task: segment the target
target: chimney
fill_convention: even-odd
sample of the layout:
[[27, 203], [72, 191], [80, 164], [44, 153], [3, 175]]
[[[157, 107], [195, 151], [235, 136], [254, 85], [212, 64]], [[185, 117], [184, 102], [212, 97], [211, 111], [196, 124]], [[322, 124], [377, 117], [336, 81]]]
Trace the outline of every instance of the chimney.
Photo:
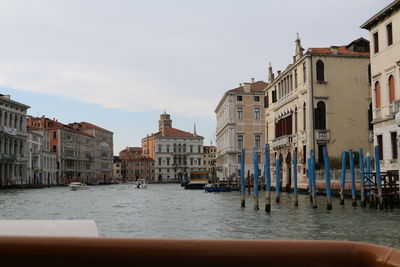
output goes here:
[[251, 78], [251, 83], [254, 83], [255, 79], [256, 78]]
[[277, 73], [278, 77], [281, 73], [281, 70], [278, 70]]
[[239, 87], [242, 87], [242, 83], [239, 83]]
[[251, 91], [250, 88], [250, 83], [244, 83], [243, 88], [244, 88], [244, 92], [250, 92]]

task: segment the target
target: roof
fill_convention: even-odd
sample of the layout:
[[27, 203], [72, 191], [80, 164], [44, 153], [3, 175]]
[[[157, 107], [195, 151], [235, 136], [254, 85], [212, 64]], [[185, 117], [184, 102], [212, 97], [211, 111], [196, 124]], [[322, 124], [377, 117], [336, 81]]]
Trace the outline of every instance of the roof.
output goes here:
[[202, 136], [196, 135], [192, 133], [183, 131], [175, 128], [170, 127], [172, 128], [166, 128], [164, 129], [164, 133], [161, 131], [158, 132], [154, 134], [154, 136], [161, 137], [178, 137], [197, 138], [203, 138]]
[[396, 0], [384, 8], [367, 21], [363, 24], [360, 27], [360, 28], [370, 30], [373, 26], [377, 25], [380, 21], [384, 19], [388, 16], [389, 16], [400, 7], [400, 0]]
[[[263, 91], [268, 84], [269, 83], [267, 83], [263, 81], [256, 81], [258, 82], [250, 83], [250, 91], [253, 92], [263, 92]], [[245, 92], [244, 90], [244, 86], [240, 86], [240, 87], [235, 88], [228, 91], [229, 92]]]
[[80, 124], [83, 128], [88, 129], [94, 129], [94, 128], [109, 132], [109, 133], [113, 133], [112, 132], [108, 130], [93, 124], [86, 122], [81, 122], [77, 124]]
[[[351, 44], [343, 46], [333, 46], [325, 48], [309, 48], [306, 53], [309, 54], [327, 55], [346, 56], [365, 56], [369, 57], [370, 53], [368, 52], [359, 52], [349, 49], [350, 45], [354, 43], [355, 42], [354, 40]], [[362, 38], [358, 39], [359, 40]]]

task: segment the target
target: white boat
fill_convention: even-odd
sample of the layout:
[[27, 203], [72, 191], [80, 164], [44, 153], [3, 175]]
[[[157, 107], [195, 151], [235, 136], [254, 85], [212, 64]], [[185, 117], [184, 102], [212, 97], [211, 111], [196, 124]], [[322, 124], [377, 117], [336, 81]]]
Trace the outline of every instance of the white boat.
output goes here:
[[76, 182], [74, 182], [69, 185], [69, 186], [72, 191], [81, 190], [86, 190], [90, 188], [89, 186], [88, 186], [84, 183]]
[[147, 187], [147, 185], [144, 179], [138, 179], [135, 184], [135, 188], [140, 189], [148, 188]]

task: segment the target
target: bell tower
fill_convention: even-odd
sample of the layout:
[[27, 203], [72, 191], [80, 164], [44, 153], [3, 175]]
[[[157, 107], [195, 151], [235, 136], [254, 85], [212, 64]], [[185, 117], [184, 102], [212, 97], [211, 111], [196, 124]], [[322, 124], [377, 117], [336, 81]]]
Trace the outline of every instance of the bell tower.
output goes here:
[[159, 131], [163, 131], [163, 129], [168, 128], [172, 128], [172, 120], [170, 118], [170, 114], [167, 114], [165, 110], [164, 113], [160, 115], [159, 126]]

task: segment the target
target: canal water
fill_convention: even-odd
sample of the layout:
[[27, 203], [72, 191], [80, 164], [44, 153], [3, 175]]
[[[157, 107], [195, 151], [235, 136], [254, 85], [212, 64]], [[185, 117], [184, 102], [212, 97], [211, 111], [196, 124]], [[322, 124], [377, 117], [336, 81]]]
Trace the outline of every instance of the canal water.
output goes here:
[[177, 184], [150, 184], [147, 189], [135, 189], [130, 183], [121, 185], [95, 186], [83, 191], [70, 191], [68, 187], [16, 190], [0, 190], [0, 219], [91, 219], [96, 221], [101, 236], [110, 237], [159, 238], [259, 239], [349, 240], [354, 241], [362, 241], [400, 248], [400, 210], [388, 211], [378, 211], [368, 208], [352, 207], [350, 200], [346, 200], [345, 207], [339, 206], [339, 199], [333, 199], [333, 211], [326, 211], [326, 198], [318, 197], [319, 208], [314, 209], [310, 206], [309, 195], [299, 195], [299, 207], [294, 207], [293, 194], [282, 194], [280, 205], [273, 203], [271, 214], [267, 215], [262, 209], [264, 205], [264, 192], [261, 193], [261, 211], [253, 211], [253, 197], [249, 196], [246, 201], [246, 208], [240, 208], [240, 196], [238, 192], [224, 193], [207, 193], [201, 190], [185, 190]]

